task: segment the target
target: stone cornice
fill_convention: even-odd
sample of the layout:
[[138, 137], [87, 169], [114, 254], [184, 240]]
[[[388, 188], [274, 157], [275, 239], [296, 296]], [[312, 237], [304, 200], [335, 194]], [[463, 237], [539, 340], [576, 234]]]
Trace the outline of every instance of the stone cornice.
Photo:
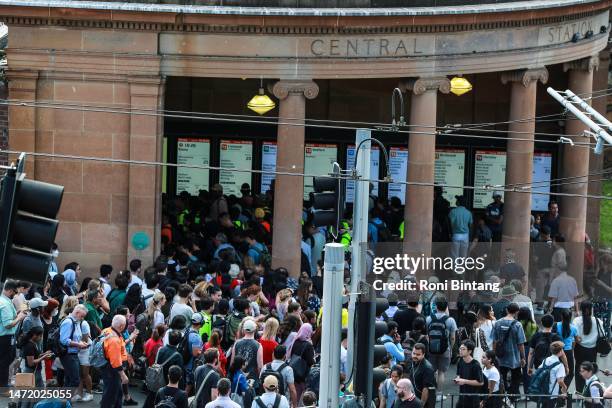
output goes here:
[[450, 80], [445, 77], [423, 77], [416, 79], [409, 79], [401, 82], [399, 88], [408, 91], [412, 91], [416, 95], [421, 95], [428, 91], [439, 91], [446, 94], [450, 92]]
[[501, 75], [501, 81], [504, 85], [510, 82], [520, 82], [524, 87], [528, 87], [532, 82], [536, 82], [540, 81], [543, 85], [547, 83], [549, 74], [547, 69], [544, 67], [534, 69], [522, 70], [503, 72]]
[[315, 82], [311, 81], [282, 80], [275, 83], [272, 87], [272, 92], [274, 96], [281, 100], [287, 98], [289, 94], [302, 94], [308, 99], [312, 99], [316, 98], [319, 92], [319, 87]]
[[585, 71], [592, 72], [598, 69], [600, 61], [598, 56], [594, 56], [585, 58], [564, 63], [563, 68], [564, 72], [571, 70], [580, 70]]
[[111, 10], [96, 10], [65, 8], [53, 8], [0, 5], [0, 16], [7, 25], [44, 26], [55, 26], [163, 32], [247, 33], [256, 34], [398, 34], [454, 32], [560, 24], [600, 13], [612, 4], [612, 0], [607, 0], [595, 3], [522, 12], [482, 13], [476, 19], [474, 14], [385, 16], [301, 16], [275, 15], [263, 16], [222, 14], [218, 15]]

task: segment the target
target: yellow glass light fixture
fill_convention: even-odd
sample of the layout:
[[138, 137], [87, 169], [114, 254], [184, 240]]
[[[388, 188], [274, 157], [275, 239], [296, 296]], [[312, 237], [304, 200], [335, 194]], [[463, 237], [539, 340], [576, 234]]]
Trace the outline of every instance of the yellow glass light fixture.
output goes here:
[[453, 78], [450, 82], [451, 86], [450, 90], [454, 95], [460, 96], [472, 90], [472, 84], [464, 77], [459, 76]]
[[257, 95], [253, 96], [253, 98], [248, 102], [247, 107], [260, 115], [263, 115], [269, 111], [275, 108], [276, 104], [270, 97], [265, 94], [263, 86], [263, 78], [261, 81], [259, 90]]

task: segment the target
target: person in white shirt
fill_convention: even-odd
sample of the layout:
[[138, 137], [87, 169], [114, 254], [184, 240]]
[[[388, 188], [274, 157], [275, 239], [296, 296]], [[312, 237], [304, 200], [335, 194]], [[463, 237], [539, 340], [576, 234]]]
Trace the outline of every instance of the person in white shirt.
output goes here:
[[278, 385], [278, 381], [276, 377], [272, 375], [268, 375], [264, 380], [263, 386], [265, 391], [262, 395], [256, 398], [252, 403], [251, 408], [265, 408], [270, 407], [285, 408], [289, 408], [289, 404], [286, 397], [277, 393]]
[[141, 286], [141, 287], [144, 286], [142, 279], [139, 277], [142, 268], [142, 264], [141, 260], [137, 259], [132, 259], [134, 260], [130, 261], [129, 267], [131, 274], [131, 279], [128, 288], [135, 284], [137, 284]]
[[104, 264], [100, 266], [100, 277], [99, 279], [102, 285], [102, 286], [104, 293], [104, 297], [106, 298], [111, 291], [112, 290], [111, 286], [108, 281], [109, 280], [112, 273], [113, 269], [112, 265]]
[[49, 265], [49, 269], [48, 272], [50, 277], [50, 281], [59, 272], [58, 269], [56, 261], [59, 255], [58, 245], [54, 242], [51, 249], [52, 260]]
[[[573, 322], [577, 329], [576, 342], [574, 349], [575, 367], [579, 367], [584, 362], [593, 362], [597, 361], [597, 348], [596, 348], [599, 330], [603, 331], [604, 326], [601, 320], [593, 316], [593, 304], [589, 301], [584, 301], [580, 303], [581, 315], [575, 318]], [[575, 373], [576, 389], [579, 393], [585, 385], [585, 381], [577, 369]]]
[[229, 379], [225, 378], [221, 378], [217, 383], [217, 387], [218, 395], [216, 399], [206, 404], [204, 408], [241, 408], [239, 404], [236, 403], [230, 399], [229, 395], [231, 388], [231, 383]]
[[152, 300], [154, 295], [162, 292], [158, 288], [160, 279], [159, 275], [154, 271], [154, 273], [145, 273], [145, 279], [146, 285], [142, 287], [142, 294], [144, 302], [146, 307], [148, 307]]
[[544, 366], [549, 367], [555, 365], [550, 372], [550, 377], [549, 386], [551, 398], [544, 402], [544, 407], [547, 408], [555, 407], [558, 396], [567, 394], [567, 387], [564, 382], [564, 380], [566, 373], [564, 364], [560, 360], [560, 358], [563, 354], [563, 342], [552, 342], [550, 348], [551, 356], [547, 357], [542, 363], [539, 368]]
[[178, 291], [178, 297], [177, 302], [172, 305], [170, 312], [170, 316], [169, 320], [172, 321], [176, 315], [182, 315], [185, 317], [187, 322], [190, 322], [193, 314], [196, 310], [195, 303], [191, 296], [192, 292], [192, 288], [187, 284], [180, 284]]
[[484, 407], [489, 408], [496, 408], [501, 406], [501, 398], [494, 394], [499, 394], [500, 386], [500, 373], [495, 365], [496, 357], [494, 350], [488, 350], [482, 355], [481, 362], [483, 369], [483, 374], [486, 379], [486, 384], [489, 395], [484, 398]]

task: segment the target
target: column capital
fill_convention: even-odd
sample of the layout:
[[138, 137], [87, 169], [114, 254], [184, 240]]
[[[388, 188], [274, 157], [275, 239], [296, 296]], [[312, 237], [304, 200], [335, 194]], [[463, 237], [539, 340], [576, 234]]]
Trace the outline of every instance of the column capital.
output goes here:
[[501, 81], [504, 85], [510, 82], [520, 82], [524, 87], [528, 87], [531, 83], [535, 81], [536, 83], [539, 81], [543, 84], [547, 83], [549, 75], [548, 70], [544, 67], [540, 68], [532, 69], [509, 71], [503, 72], [501, 75]]
[[312, 99], [316, 98], [319, 92], [319, 86], [314, 81], [294, 80], [280, 80], [273, 85], [271, 91], [274, 95], [276, 97], [281, 100], [286, 99], [291, 94], [303, 94], [308, 99]]
[[592, 56], [585, 58], [581, 59], [567, 62], [563, 64], [563, 68], [564, 72], [571, 70], [579, 70], [583, 71], [592, 72], [598, 69], [600, 61], [598, 56]]
[[446, 94], [450, 92], [450, 80], [445, 77], [420, 77], [422, 78], [410, 79], [404, 80], [400, 82], [399, 86], [400, 90], [411, 91], [416, 95], [420, 95], [428, 91], [439, 91]]

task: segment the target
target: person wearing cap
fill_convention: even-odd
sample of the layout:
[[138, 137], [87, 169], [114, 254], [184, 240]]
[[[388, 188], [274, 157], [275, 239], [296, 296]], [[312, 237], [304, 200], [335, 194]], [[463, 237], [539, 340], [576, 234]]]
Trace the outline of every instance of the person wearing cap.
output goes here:
[[252, 318], [246, 318], [242, 324], [243, 337], [233, 344], [231, 356], [231, 364], [233, 364], [234, 358], [236, 356], [240, 356], [244, 358], [246, 365], [245, 374], [246, 372], [248, 378], [257, 381], [263, 365], [263, 349], [261, 345], [254, 337], [258, 326]]
[[456, 207], [450, 211], [449, 216], [452, 236], [451, 253], [451, 257], [456, 258], [460, 257], [463, 258], [467, 257], [469, 244], [470, 232], [473, 225], [473, 219], [472, 214], [465, 206], [465, 199], [463, 195], [456, 195]]
[[199, 313], [194, 313], [191, 317], [191, 326], [187, 334], [188, 338], [187, 341], [189, 350], [191, 350], [191, 356], [188, 362], [184, 365], [186, 380], [186, 391], [189, 395], [194, 383], [194, 376], [193, 369], [194, 359], [198, 357], [202, 352], [203, 344], [199, 331], [204, 323], [204, 317]]
[[493, 202], [487, 206], [485, 211], [487, 224], [490, 229], [492, 233], [492, 238], [493, 242], [501, 242], [503, 221], [503, 212], [504, 204], [502, 201], [502, 195], [500, 191], [496, 191], [492, 193]]
[[278, 381], [276, 377], [272, 375], [268, 375], [264, 380], [263, 385], [265, 392], [254, 400], [250, 408], [266, 408], [270, 407], [275, 408], [289, 408], [289, 404], [286, 397], [283, 395], [281, 395], [277, 392], [278, 388]]
[[518, 293], [513, 285], [508, 284], [503, 286], [499, 293], [500, 298], [492, 305], [492, 308], [496, 319], [498, 320], [503, 318], [507, 313], [507, 309], [508, 305], [513, 302], [514, 298]]
[[[24, 319], [21, 328], [21, 333], [26, 336], [33, 327], [39, 327], [43, 328], [43, 324], [41, 318], [42, 309], [48, 305], [48, 301], [44, 301], [40, 298], [34, 298], [29, 301], [29, 305], [30, 313]], [[41, 337], [37, 345], [39, 347], [39, 351], [43, 349], [43, 338]]]
[[235, 402], [231, 400], [229, 395], [231, 390], [231, 383], [229, 379], [225, 378], [221, 378], [217, 383], [217, 387], [218, 395], [216, 399], [206, 404], [204, 408], [241, 408], [241, 406]]

